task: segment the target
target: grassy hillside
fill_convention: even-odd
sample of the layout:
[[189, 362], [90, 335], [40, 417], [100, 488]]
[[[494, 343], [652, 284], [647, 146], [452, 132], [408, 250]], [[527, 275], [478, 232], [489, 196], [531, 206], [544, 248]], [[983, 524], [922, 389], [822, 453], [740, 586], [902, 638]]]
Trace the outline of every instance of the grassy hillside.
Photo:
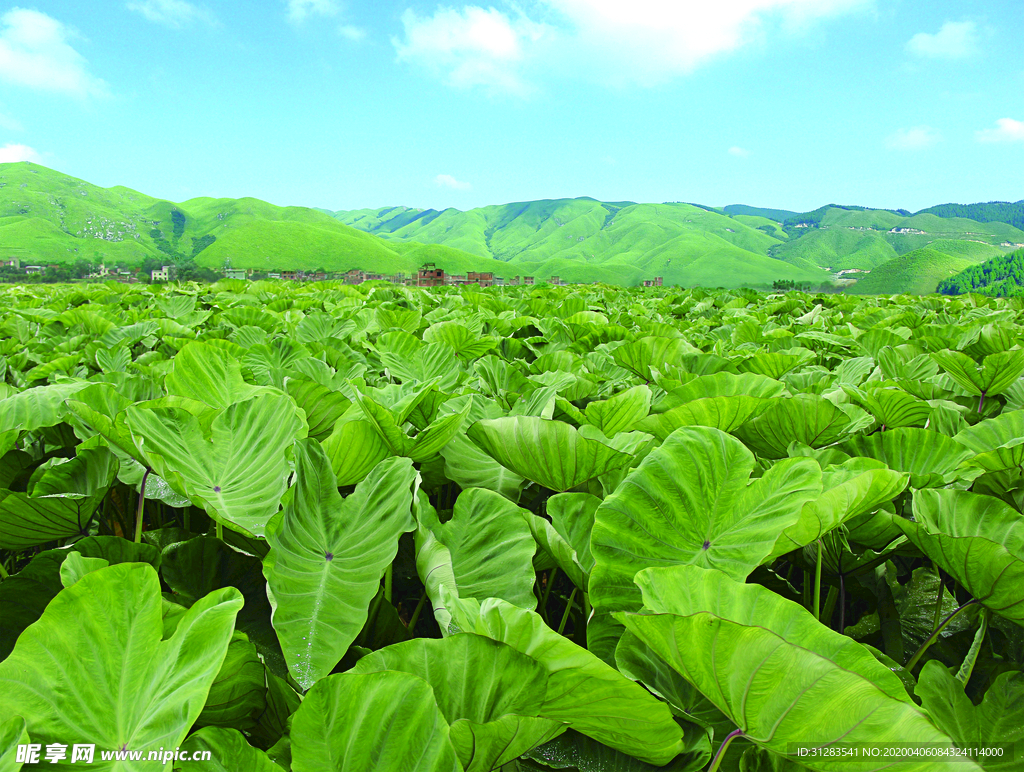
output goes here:
[[507, 263], [502, 275], [558, 276], [569, 281], [603, 281], [611, 275], [628, 284], [663, 275], [665, 283], [712, 286], [768, 285], [780, 278], [819, 284], [829, 277], [811, 262], [774, 260], [768, 253], [788, 238], [779, 224], [765, 217], [747, 215], [729, 216], [720, 212], [688, 204], [638, 204], [631, 202], [599, 202], [587, 197], [515, 203], [469, 210], [417, 210], [400, 207], [339, 212], [334, 215], [341, 221], [382, 237], [444, 244]]
[[895, 294], [899, 293], [920, 294], [934, 293], [940, 281], [953, 276], [977, 262], [968, 257], [951, 255], [931, 248], [922, 248], [894, 258], [871, 271], [869, 275], [855, 283], [848, 291], [855, 294]]
[[945, 294], [959, 294], [974, 292], [995, 297], [1018, 296], [1024, 293], [1024, 248], [1011, 253], [993, 258], [982, 263], [968, 267], [954, 276], [945, 278], [938, 286], [938, 292]]
[[500, 269], [502, 264], [447, 246], [440, 247], [409, 243], [391, 243], [344, 224], [324, 212], [302, 207], [279, 207], [253, 198], [231, 199], [197, 198], [181, 203], [159, 200], [123, 187], [105, 189], [32, 163], [0, 164], [0, 258], [18, 257], [24, 265], [82, 261], [136, 266], [148, 258], [174, 263], [194, 258], [199, 265], [218, 269], [227, 263], [239, 268], [311, 270], [322, 267], [331, 272], [359, 267], [373, 272], [410, 274], [428, 259], [450, 272]]
[[1024, 199], [1015, 203], [1005, 202], [993, 202], [962, 205], [958, 204], [944, 204], [923, 210], [917, 214], [929, 213], [944, 218], [963, 218], [983, 222], [1004, 222], [1024, 231]]

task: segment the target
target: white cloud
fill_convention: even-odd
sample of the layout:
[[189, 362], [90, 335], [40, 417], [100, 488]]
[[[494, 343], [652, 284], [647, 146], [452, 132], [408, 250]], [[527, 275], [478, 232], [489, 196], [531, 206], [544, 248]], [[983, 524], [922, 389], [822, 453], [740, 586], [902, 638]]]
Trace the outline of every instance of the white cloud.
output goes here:
[[996, 121], [996, 128], [980, 130], [975, 133], [977, 141], [987, 143], [1024, 142], [1024, 122], [1009, 118], [1003, 118]]
[[213, 14], [208, 9], [197, 6], [184, 0], [134, 0], [126, 4], [127, 9], [141, 14], [150, 21], [174, 28], [180, 28], [196, 21], [202, 22], [212, 25], [217, 23]]
[[872, 0], [691, 0], [541, 0], [566, 20], [572, 31], [568, 48], [572, 57], [586, 61], [603, 72], [605, 78], [615, 81], [653, 85], [690, 72], [711, 59], [753, 43], [765, 43], [773, 32], [802, 33], [818, 21], [873, 6]]
[[366, 30], [355, 26], [345, 24], [347, 25], [341, 25], [338, 29], [339, 34], [346, 39], [355, 42], [359, 42], [365, 39], [367, 34]]
[[0, 16], [0, 79], [10, 83], [35, 89], [65, 93], [78, 97], [108, 95], [108, 89], [105, 83], [88, 72], [86, 60], [67, 42], [74, 35], [64, 24], [41, 12], [19, 8], [14, 8]]
[[941, 141], [941, 134], [938, 130], [928, 126], [919, 126], [910, 128], [902, 128], [889, 135], [885, 140], [885, 146], [891, 150], [911, 151], [929, 148]]
[[472, 186], [470, 183], [458, 180], [453, 176], [446, 174], [438, 174], [435, 178], [435, 183], [440, 187], [442, 187], [457, 190], [470, 190]]
[[496, 8], [485, 9], [475, 6], [468, 6], [460, 10], [441, 8], [431, 17], [421, 18], [409, 9], [403, 16], [405, 40], [393, 40], [399, 59], [423, 66], [437, 73], [442, 73], [449, 84], [460, 88], [481, 87], [488, 91], [526, 95], [532, 90], [520, 74], [524, 56], [524, 48], [544, 35], [548, 29], [545, 25], [537, 24], [521, 16], [515, 22]]
[[287, 13], [289, 21], [297, 24], [303, 22], [311, 16], [335, 16], [339, 11], [338, 3], [333, 0], [287, 0]]
[[746, 158], [750, 157], [751, 153], [750, 151], [744, 148], [738, 146], [734, 146], [729, 148], [727, 152], [732, 156], [742, 158]]
[[456, 8], [441, 8], [431, 17], [422, 18], [408, 10], [404, 17], [405, 39], [394, 41], [400, 58], [444, 74], [449, 84], [462, 87], [482, 86], [493, 91], [529, 92], [531, 88], [524, 75], [529, 71], [554, 69], [608, 82], [653, 85], [687, 74], [714, 57], [769, 39], [773, 33], [800, 34], [818, 21], [874, 6], [875, 0], [641, 0], [533, 0], [530, 8], [537, 21], [527, 18], [516, 2], [505, 0], [514, 13], [471, 5]]
[[913, 36], [906, 45], [907, 51], [918, 56], [937, 59], [962, 59], [973, 55], [978, 50], [978, 35], [976, 23], [969, 21], [963, 22], [946, 22], [936, 34], [920, 33]]
[[39, 153], [31, 147], [20, 144], [8, 144], [0, 149], [0, 163], [10, 163], [26, 161], [37, 163], [41, 163], [41, 157]]

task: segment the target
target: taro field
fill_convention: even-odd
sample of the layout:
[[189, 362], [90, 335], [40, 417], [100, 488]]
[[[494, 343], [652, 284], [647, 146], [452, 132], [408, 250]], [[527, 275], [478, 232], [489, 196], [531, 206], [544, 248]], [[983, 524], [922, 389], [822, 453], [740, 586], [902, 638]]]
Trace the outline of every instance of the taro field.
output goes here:
[[[0, 769], [436, 772], [782, 770], [944, 772], [1024, 769], [1024, 330], [1020, 300], [822, 295], [562, 287], [472, 289], [225, 282], [160, 289], [111, 285], [3, 289], [0, 418]], [[888, 751], [900, 744], [913, 753], [857, 758], [858, 748]]]

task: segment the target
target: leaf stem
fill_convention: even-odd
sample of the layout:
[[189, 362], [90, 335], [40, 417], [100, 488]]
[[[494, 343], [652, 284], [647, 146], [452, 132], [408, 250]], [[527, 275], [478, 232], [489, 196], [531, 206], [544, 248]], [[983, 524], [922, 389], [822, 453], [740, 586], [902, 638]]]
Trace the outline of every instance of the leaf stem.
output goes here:
[[743, 730], [737, 729], [727, 735], [719, 749], [715, 755], [707, 772], [717, 772], [724, 758], [724, 754], [733, 740], [743, 734]]
[[224, 536], [223, 531], [223, 524], [217, 521], [215, 528], [215, 532], [217, 539], [223, 541]]
[[574, 598], [578, 589], [574, 586], [569, 598], [557, 631], [559, 635], [563, 634], [564, 628], [573, 605]]
[[933, 623], [933, 628], [937, 627], [940, 622], [941, 618], [943, 594], [944, 594], [944, 586], [941, 574], [937, 565], [933, 562], [933, 566], [935, 570], [938, 583], [938, 591], [936, 601], [934, 608]]
[[817, 555], [815, 573], [814, 598], [814, 607], [813, 612], [816, 620], [821, 621], [821, 581], [823, 557], [823, 547], [821, 539], [817, 540]]
[[980, 625], [969, 650], [961, 666], [956, 675], [956, 678], [965, 688], [970, 678], [979, 655], [980, 649], [985, 637], [990, 617], [990, 612], [988, 608], [983, 607], [981, 613], [981, 620]]
[[907, 664], [905, 668], [909, 673], [915, 667], [946, 626], [961, 612], [968, 607], [979, 602], [975, 598], [965, 603], [949, 614], [941, 624], [937, 626]]
[[410, 632], [414, 632], [417, 621], [423, 607], [427, 598], [427, 593], [425, 589], [416, 606], [408, 624], [407, 627]]
[[393, 564], [389, 564], [387, 567], [384, 578], [384, 599], [391, 603], [392, 597], [393, 573]]
[[540, 604], [542, 616], [547, 620], [547, 610], [546, 608], [551, 589], [558, 574], [559, 570], [556, 565], [549, 573], [547, 583], [541, 598]]
[[137, 507], [135, 528], [134, 543], [141, 543], [141, 537], [143, 525], [143, 515], [145, 499], [145, 492], [147, 480], [151, 470], [147, 467], [141, 482]]
[[2, 561], [0, 561], [0, 580], [8, 579], [9, 573], [5, 568]]

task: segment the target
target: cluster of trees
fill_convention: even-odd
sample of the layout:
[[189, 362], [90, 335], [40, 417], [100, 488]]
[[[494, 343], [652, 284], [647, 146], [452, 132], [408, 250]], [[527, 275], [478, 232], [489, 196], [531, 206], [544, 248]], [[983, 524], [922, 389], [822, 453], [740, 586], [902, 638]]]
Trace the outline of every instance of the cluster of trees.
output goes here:
[[920, 213], [928, 213], [945, 218], [965, 218], [981, 222], [1003, 222], [1024, 230], [1024, 199], [1015, 203], [1003, 202], [993, 202], [962, 205], [958, 204], [945, 204], [925, 209]]
[[956, 275], [940, 282], [936, 290], [941, 294], [950, 295], [958, 295], [971, 292], [997, 297], [1003, 297], [1024, 294], [1024, 248], [970, 267]]

